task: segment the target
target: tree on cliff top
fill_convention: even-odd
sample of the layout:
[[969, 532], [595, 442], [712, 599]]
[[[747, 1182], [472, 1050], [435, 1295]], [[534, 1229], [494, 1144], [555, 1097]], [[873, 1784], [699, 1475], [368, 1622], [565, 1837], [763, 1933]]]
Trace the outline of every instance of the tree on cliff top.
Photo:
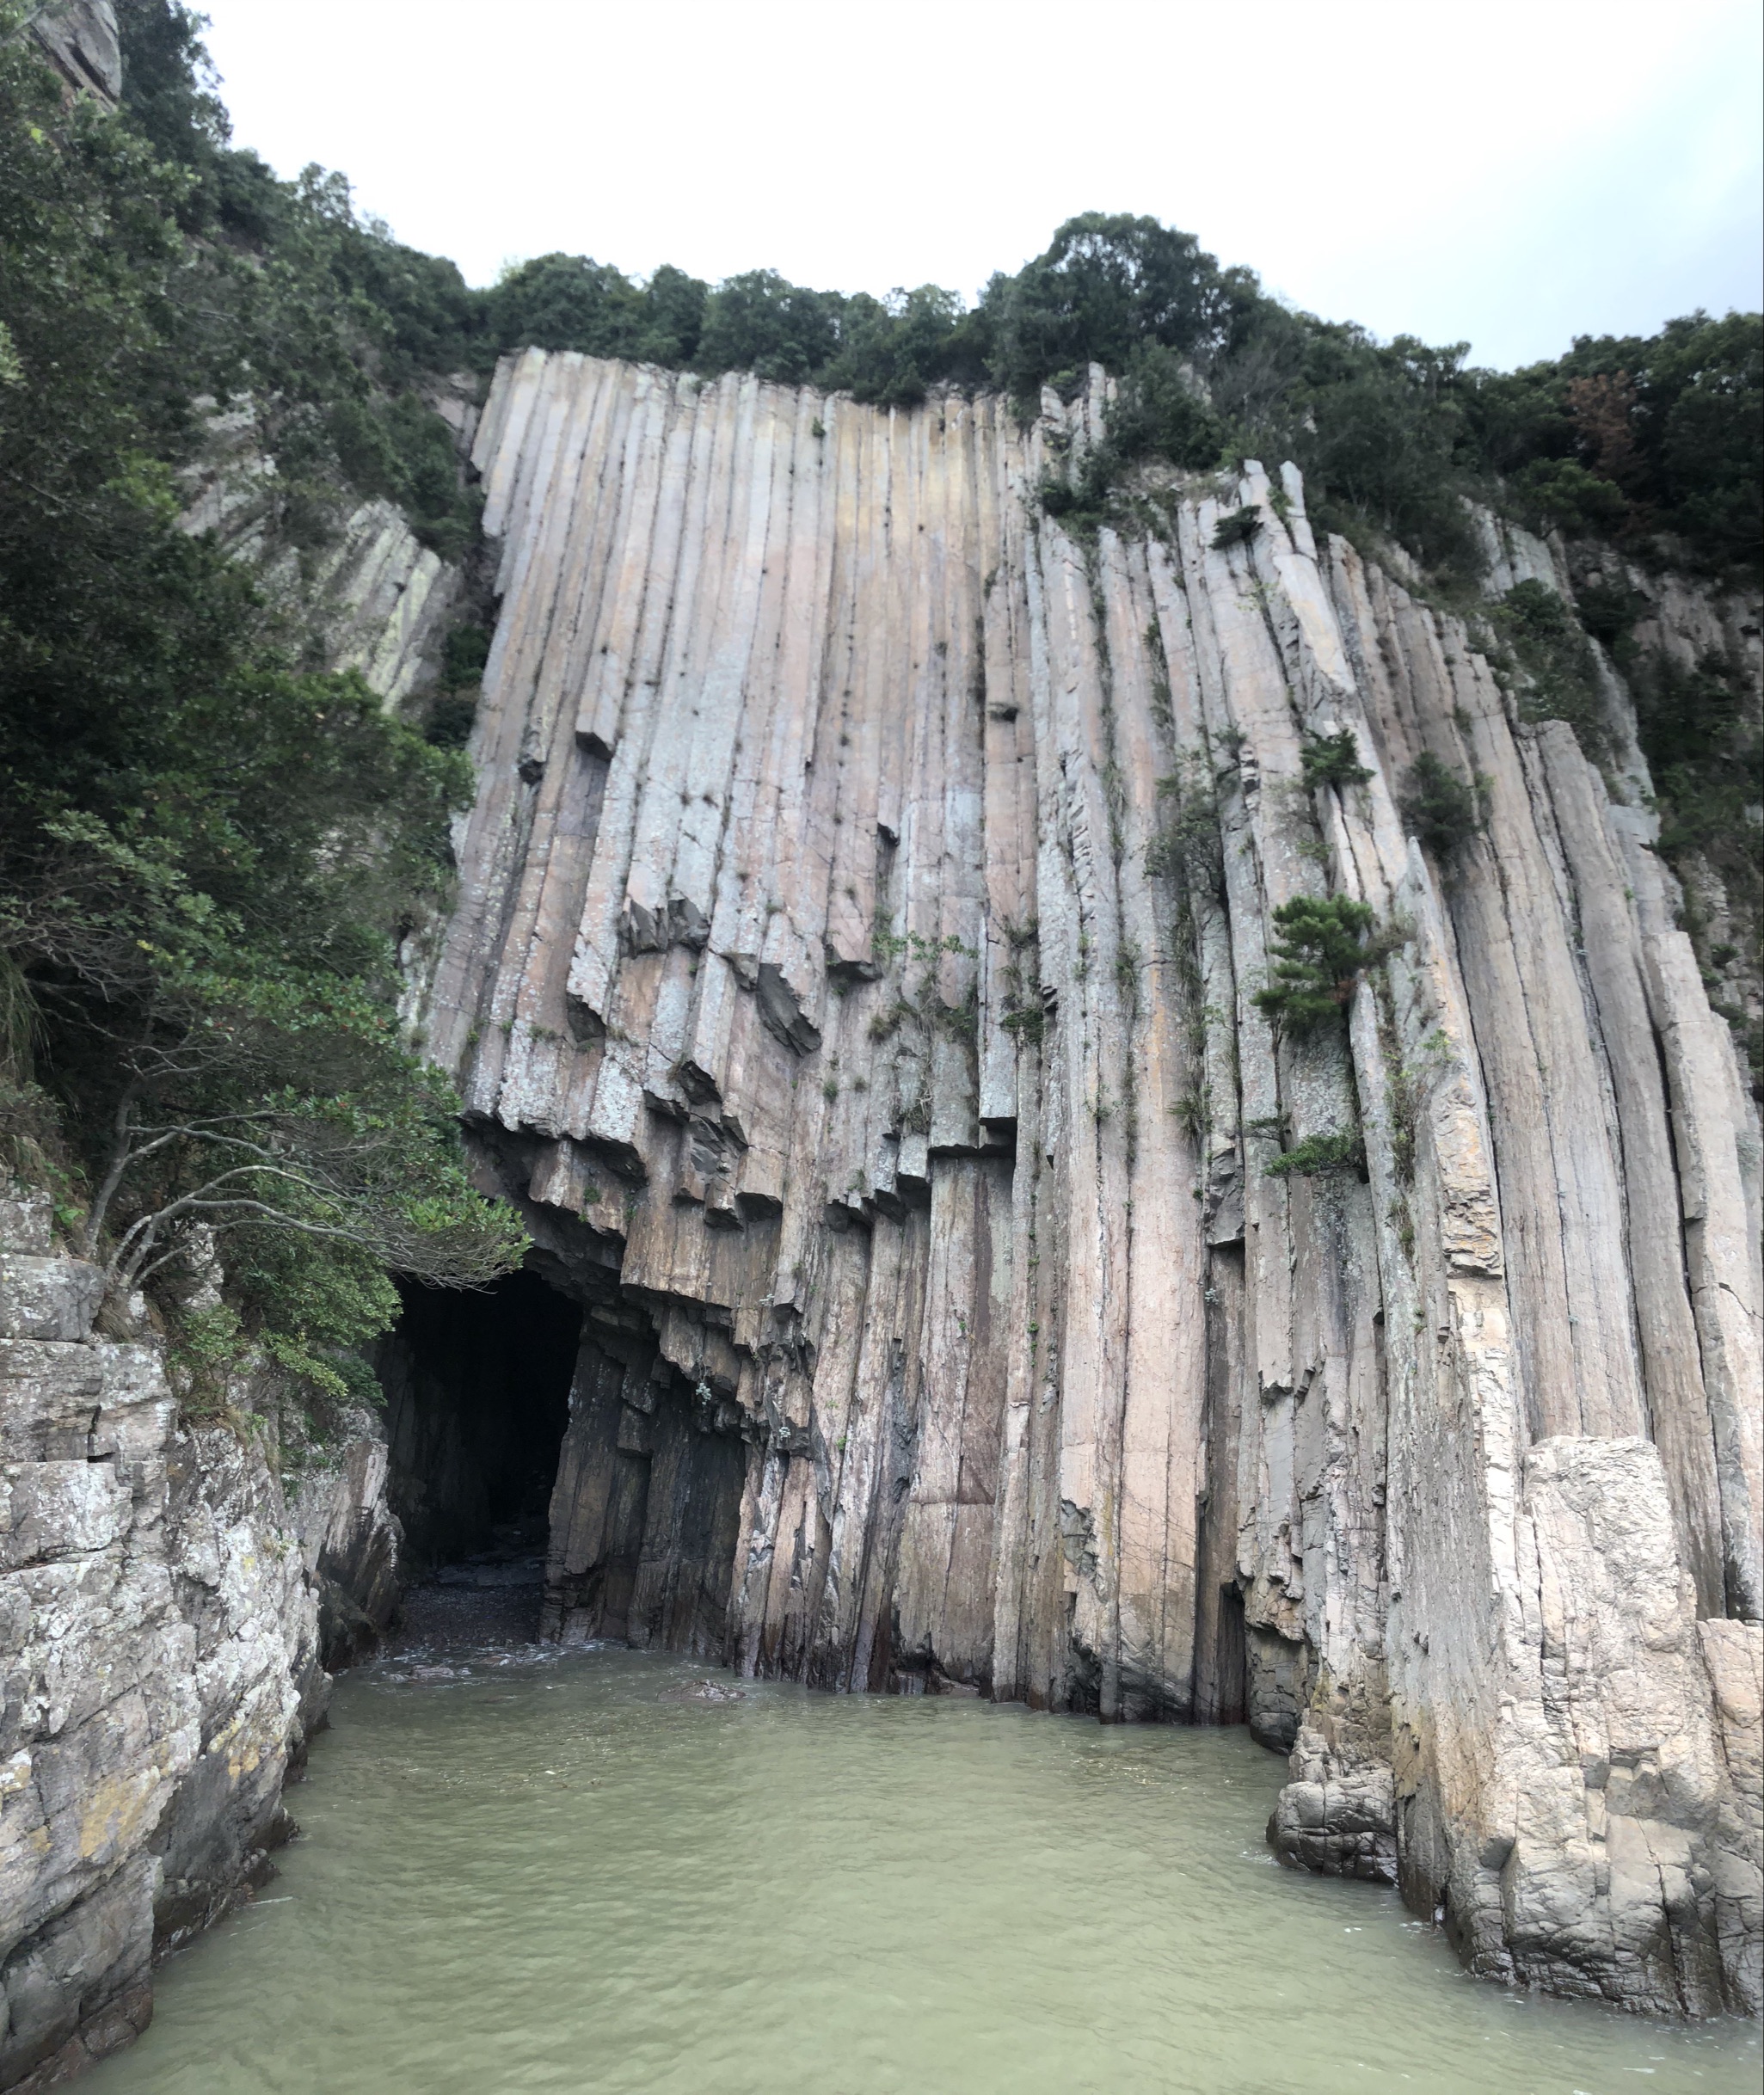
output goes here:
[[1116, 373], [1126, 372], [1141, 347], [1152, 343], [1208, 363], [1226, 347], [1235, 323], [1257, 295], [1254, 275], [1244, 270], [1222, 271], [1194, 237], [1147, 218], [1089, 212], [1068, 220], [1057, 230], [1048, 249], [1013, 276], [994, 275], [983, 298], [994, 327], [993, 383], [1021, 401], [1032, 403], [1043, 384], [1073, 384], [1093, 361]]

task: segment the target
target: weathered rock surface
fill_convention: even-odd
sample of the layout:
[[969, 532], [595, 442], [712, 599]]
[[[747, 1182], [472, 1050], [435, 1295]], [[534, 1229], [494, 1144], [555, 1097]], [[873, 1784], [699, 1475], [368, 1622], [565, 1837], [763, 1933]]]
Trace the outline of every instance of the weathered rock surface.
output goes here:
[[121, 90], [121, 64], [117, 23], [112, 0], [51, 0], [51, 4], [37, 9], [29, 24], [34, 35], [70, 90], [93, 95], [107, 104], [114, 106]]
[[0, 2087], [47, 2086], [133, 2037], [150, 2016], [151, 1956], [214, 1919], [266, 1872], [267, 1852], [286, 1832], [280, 1796], [291, 1760], [323, 1715], [329, 1677], [321, 1667], [321, 1609], [338, 1618], [332, 1638], [392, 1607], [396, 1534], [381, 1496], [386, 1451], [364, 1414], [334, 1459], [279, 1477], [257, 1444], [220, 1425], [181, 1426], [160, 1343], [144, 1326], [132, 1342], [93, 1336], [94, 1269], [56, 1254], [45, 1198], [0, 1198]]
[[275, 467], [261, 448], [249, 404], [209, 415], [201, 456], [183, 473], [181, 527], [191, 533], [211, 532], [235, 556], [253, 565], [262, 587], [308, 633], [328, 669], [356, 671], [390, 707], [403, 702], [433, 670], [436, 651], [459, 595], [460, 571], [421, 544], [401, 510], [381, 497], [359, 502], [341, 518], [329, 543], [304, 561], [277, 538], [274, 529]]
[[[460, 1071], [484, 1178], [520, 1201], [552, 1277], [587, 1306], [551, 1522], [550, 1631], [660, 1642], [827, 1686], [985, 1693], [1103, 1716], [1240, 1719], [1294, 1754], [1272, 1838], [1290, 1861], [1400, 1883], [1484, 1970], [1653, 2008], [1757, 2005], [1760, 1384], [1756, 1121], [1656, 858], [1623, 687], [1608, 679], [1620, 755], [1608, 783], [1560, 723], [1527, 724], [1465, 632], [1339, 538], [1316, 544], [1294, 472], [1148, 495], [1145, 530], [1077, 541], [1038, 510], [1036, 483], [1096, 437], [1103, 385], [1026, 431], [987, 399], [886, 413], [805, 391], [533, 352], [503, 364], [476, 438], [502, 605], [473, 746], [482, 789], [459, 840], [463, 888], [425, 1011], [432, 1047]], [[1277, 905], [1330, 892], [1366, 900], [1392, 934], [1336, 1034], [1282, 1038], [1256, 1004]], [[1398, 801], [1420, 753], [1487, 781], [1488, 825], [1441, 867], [1405, 835]], [[1269, 1177], [1283, 1147], [1360, 1129], [1366, 1171]], [[1350, 729], [1370, 779], [1307, 790], [1301, 737]], [[1502, 575], [1560, 585], [1551, 550], [1509, 531], [1490, 549]], [[1214, 548], [1219, 518], [1251, 504], [1261, 519], [1248, 544]]]

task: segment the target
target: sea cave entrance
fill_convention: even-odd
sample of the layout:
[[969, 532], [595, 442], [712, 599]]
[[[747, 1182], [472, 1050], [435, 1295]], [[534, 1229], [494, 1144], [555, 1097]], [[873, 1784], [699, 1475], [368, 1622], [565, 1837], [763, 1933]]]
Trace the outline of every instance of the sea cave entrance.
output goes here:
[[532, 1587], [537, 1608], [538, 1563], [546, 1550], [549, 1506], [565, 1429], [581, 1332], [581, 1307], [525, 1269], [482, 1290], [458, 1291], [403, 1286], [402, 1315], [381, 1349], [378, 1373], [386, 1392], [390, 1502], [404, 1527], [406, 1574], [488, 1584], [506, 1582]]

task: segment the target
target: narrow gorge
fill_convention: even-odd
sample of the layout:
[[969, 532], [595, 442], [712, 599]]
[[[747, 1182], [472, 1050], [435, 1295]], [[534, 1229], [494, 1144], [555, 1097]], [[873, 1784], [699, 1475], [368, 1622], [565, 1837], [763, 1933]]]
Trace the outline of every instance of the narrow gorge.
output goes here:
[[[120, 1270], [48, 1136], [0, 1153], [1, 2089], [45, 2089], [133, 2039], [151, 2016], [151, 1965], [267, 1883], [335, 1673], [371, 1656], [412, 1582], [516, 1534], [544, 1553], [542, 1640], [651, 1650], [838, 1694], [976, 1698], [1123, 1724], [1239, 1725], [1287, 1763], [1267, 1844], [1288, 1869], [1389, 1887], [1482, 1978], [1665, 2017], [1764, 2011], [1764, 1369], [1759, 1096], [1734, 1032], [1758, 1000], [1745, 907], [1668, 859], [1638, 661], [1689, 680], [1724, 663], [1755, 723], [1764, 673], [1759, 590], [1453, 495], [1480, 573], [1454, 579], [1385, 531], [1313, 525], [1304, 474], [1282, 457], [1122, 460], [1123, 378], [1095, 361], [1034, 398], [953, 383], [889, 406], [830, 386], [524, 346], [420, 385], [466, 531], [356, 487], [329, 532], [298, 540], [255, 410], [200, 397], [199, 443], [156, 501], [299, 624], [303, 661], [428, 733], [469, 681], [470, 804], [455, 808], [446, 898], [397, 911], [403, 1037], [456, 1085], [471, 1185], [525, 1231], [519, 1271], [447, 1292], [401, 1274], [396, 1319], [346, 1375], [271, 1336], [204, 1367], [189, 1338], [230, 1301], [227, 1244], [185, 1222], [175, 1300]], [[103, 4], [58, 12], [40, 38], [69, 95], [117, 101], [116, 21]], [[1514, 605], [1572, 635], [1589, 681], [1577, 714], [1511, 636]], [[1588, 608], [1626, 603], [1622, 648]]]

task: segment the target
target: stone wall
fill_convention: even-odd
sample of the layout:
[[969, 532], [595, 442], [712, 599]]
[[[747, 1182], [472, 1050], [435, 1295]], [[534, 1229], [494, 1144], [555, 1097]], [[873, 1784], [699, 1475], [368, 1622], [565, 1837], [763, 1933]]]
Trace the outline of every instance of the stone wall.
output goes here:
[[[1756, 2002], [1759, 1836], [1735, 1773], [1755, 1751], [1760, 1483], [1756, 1117], [1674, 912], [1621, 683], [1607, 674], [1608, 778], [1559, 723], [1528, 723], [1457, 621], [1307, 522], [1296, 473], [1147, 490], [1140, 527], [1073, 538], [1035, 499], [1099, 433], [1103, 382], [1026, 430], [988, 399], [887, 412], [805, 391], [532, 352], [501, 366], [476, 439], [502, 605], [473, 746], [482, 785], [460, 839], [461, 898], [427, 998], [431, 1045], [459, 1072], [484, 1182], [519, 1201], [554, 1275], [588, 1310], [552, 1521], [550, 1619], [562, 1634], [618, 1629], [828, 1686], [981, 1693], [1116, 1717], [1248, 1717], [1294, 1765], [1272, 1834], [1285, 1860], [1400, 1883], [1483, 1970], [1650, 2007]], [[1330, 892], [1367, 900], [1393, 936], [1334, 1030], [1287, 1038], [1257, 1005], [1277, 905]], [[1398, 802], [1421, 753], [1486, 783], [1487, 826], [1441, 864], [1406, 836]], [[1370, 779], [1307, 790], [1300, 737], [1351, 729]], [[1282, 1148], [1359, 1129], [1365, 1171], [1270, 1176]], [[1549, 549], [1496, 532], [1501, 571], [1555, 583]], [[1216, 549], [1220, 517], [1251, 507], [1249, 541]]]

